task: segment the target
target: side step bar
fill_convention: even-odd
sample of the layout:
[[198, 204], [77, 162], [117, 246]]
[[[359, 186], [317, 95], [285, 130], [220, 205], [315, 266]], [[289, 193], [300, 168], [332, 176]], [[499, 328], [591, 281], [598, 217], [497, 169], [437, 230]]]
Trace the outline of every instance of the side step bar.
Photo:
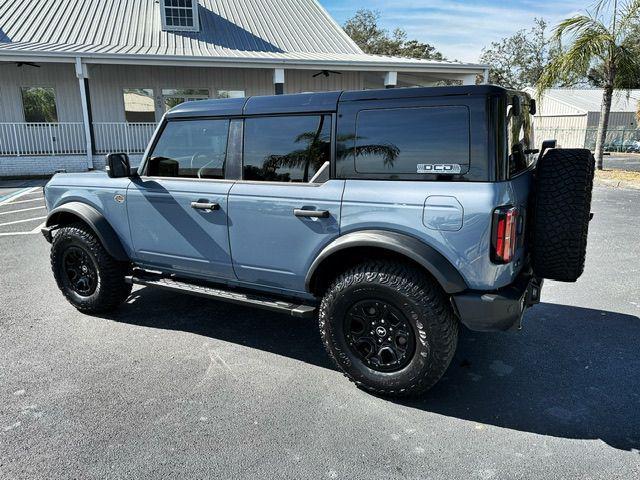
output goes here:
[[150, 274], [141, 274], [136, 272], [136, 274], [125, 277], [127, 283], [157, 288], [170, 291], [194, 295], [232, 303], [251, 306], [282, 313], [286, 313], [294, 317], [299, 317], [306, 318], [314, 316], [317, 310], [315, 306], [311, 305], [292, 303], [265, 296], [231, 291], [213, 287], [190, 283], [186, 281]]

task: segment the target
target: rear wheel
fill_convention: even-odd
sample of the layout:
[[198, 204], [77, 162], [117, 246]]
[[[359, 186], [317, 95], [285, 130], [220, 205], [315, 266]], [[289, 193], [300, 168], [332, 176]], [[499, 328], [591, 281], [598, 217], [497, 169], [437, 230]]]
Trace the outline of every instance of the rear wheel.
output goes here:
[[448, 300], [435, 282], [417, 269], [405, 264], [392, 262], [367, 262], [348, 270], [337, 277], [325, 294], [320, 307], [319, 324], [323, 342], [330, 356], [349, 379], [367, 390], [391, 396], [401, 396], [419, 394], [429, 389], [441, 378], [453, 357], [457, 342], [458, 325]]
[[93, 232], [82, 223], [63, 227], [58, 230], [53, 239], [50, 258], [53, 272], [58, 286], [69, 302], [81, 311], [89, 313], [97, 313], [112, 310], [125, 301], [131, 291], [132, 286], [124, 281], [129, 268], [127, 263], [118, 261], [109, 255]]
[[536, 186], [533, 231], [532, 261], [535, 274], [541, 277], [560, 281], [573, 282], [577, 280], [584, 270], [595, 161], [590, 151], [585, 149], [553, 149], [547, 151], [539, 161], [536, 170]]

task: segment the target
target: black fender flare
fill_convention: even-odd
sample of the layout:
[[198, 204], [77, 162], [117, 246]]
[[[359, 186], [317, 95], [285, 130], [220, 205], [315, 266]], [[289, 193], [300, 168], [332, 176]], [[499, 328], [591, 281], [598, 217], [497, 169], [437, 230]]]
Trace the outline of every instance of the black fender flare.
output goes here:
[[314, 276], [323, 262], [339, 251], [352, 248], [365, 247], [376, 247], [400, 254], [417, 263], [430, 273], [438, 282], [446, 293], [458, 293], [468, 289], [466, 282], [455, 266], [439, 252], [427, 244], [411, 236], [397, 232], [381, 230], [363, 230], [345, 234], [336, 239], [322, 250], [312, 263], [305, 278], [305, 289], [311, 292], [313, 288]]
[[70, 223], [64, 219], [70, 215], [78, 218], [88, 225], [93, 231], [109, 254], [116, 259], [120, 261], [129, 261], [129, 257], [126, 253], [118, 236], [113, 228], [102, 214], [95, 208], [85, 203], [73, 201], [59, 206], [55, 208], [48, 214], [45, 226], [42, 230], [46, 238], [50, 241], [50, 231]]

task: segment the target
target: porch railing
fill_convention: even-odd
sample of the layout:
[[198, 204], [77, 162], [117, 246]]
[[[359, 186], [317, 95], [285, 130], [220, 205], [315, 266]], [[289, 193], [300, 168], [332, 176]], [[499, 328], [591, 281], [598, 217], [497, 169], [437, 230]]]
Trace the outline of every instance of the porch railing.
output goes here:
[[112, 152], [124, 152], [128, 154], [139, 154], [143, 153], [156, 127], [156, 123], [105, 122], [93, 122], [93, 128], [94, 132], [96, 153], [100, 154], [104, 154]]
[[[36, 123], [15, 122], [11, 123], [0, 123], [0, 155], [5, 156], [69, 155], [77, 154], [82, 155], [86, 154], [86, 143], [83, 123], [79, 122]], [[112, 152], [125, 152], [129, 154], [139, 154], [143, 153], [156, 127], [156, 123], [100, 122], [93, 122], [95, 148], [96, 154], [104, 154]]]
[[86, 152], [85, 138], [83, 124], [79, 122], [67, 122], [65, 123], [0, 123], [0, 155], [22, 156], [31, 155], [53, 155], [82, 154]]

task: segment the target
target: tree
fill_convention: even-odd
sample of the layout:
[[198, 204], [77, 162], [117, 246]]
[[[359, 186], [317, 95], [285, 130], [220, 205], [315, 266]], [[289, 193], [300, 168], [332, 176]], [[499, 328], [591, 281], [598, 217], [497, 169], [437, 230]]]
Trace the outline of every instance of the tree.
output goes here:
[[552, 41], [546, 34], [547, 24], [542, 18], [535, 18], [533, 28], [520, 30], [513, 35], [496, 42], [492, 42], [490, 46], [483, 49], [479, 62], [490, 65], [489, 79], [490, 83], [516, 89], [521, 89], [527, 86], [533, 86], [552, 57], [558, 54], [559, 49], [558, 44]]
[[346, 21], [343, 27], [345, 31], [365, 53], [381, 55], [395, 56], [422, 59], [445, 60], [444, 56], [431, 45], [417, 40], [407, 40], [407, 33], [397, 27], [391, 34], [379, 25], [380, 13], [376, 11], [362, 9], [357, 11], [353, 17]]
[[597, 64], [601, 65], [603, 73], [603, 97], [596, 139], [596, 148], [595, 153], [598, 169], [603, 169], [603, 153], [613, 94], [617, 79], [628, 77], [638, 70], [638, 59], [635, 52], [634, 35], [640, 16], [640, 0], [630, 0], [619, 5], [617, 0], [601, 0], [595, 6], [593, 12], [568, 18], [559, 23], [554, 31], [554, 39], [559, 43], [566, 39], [570, 42], [568, 47], [558, 54], [544, 70], [537, 84], [539, 96], [546, 89], [577, 75], [586, 75], [590, 68]]
[[[635, 70], [628, 70], [621, 72], [616, 76], [614, 88], [622, 90], [636, 89], [640, 89], [640, 67]], [[599, 63], [589, 69], [587, 76], [588, 83], [594, 87], [603, 88], [605, 81], [605, 69], [603, 63]], [[640, 58], [640, 24], [634, 26], [632, 31], [629, 35], [627, 43], [636, 58]]]
[[57, 122], [57, 113], [55, 99], [55, 94], [53, 88], [47, 87], [28, 87], [22, 89], [22, 97], [26, 122]]
[[[331, 143], [325, 128], [325, 115], [321, 115], [316, 131], [303, 132], [296, 137], [295, 143], [301, 144], [301, 148], [281, 155], [268, 155], [265, 159], [261, 178], [277, 181], [289, 181], [289, 173], [276, 173], [279, 168], [303, 168], [302, 182], [307, 183], [310, 177], [310, 172], [317, 172], [330, 155]], [[337, 141], [339, 145], [337, 154], [340, 159], [350, 156], [367, 156], [372, 155], [381, 156], [385, 166], [392, 167], [400, 152], [397, 146], [390, 144], [367, 144], [355, 146], [356, 136], [350, 134], [337, 137]]]

